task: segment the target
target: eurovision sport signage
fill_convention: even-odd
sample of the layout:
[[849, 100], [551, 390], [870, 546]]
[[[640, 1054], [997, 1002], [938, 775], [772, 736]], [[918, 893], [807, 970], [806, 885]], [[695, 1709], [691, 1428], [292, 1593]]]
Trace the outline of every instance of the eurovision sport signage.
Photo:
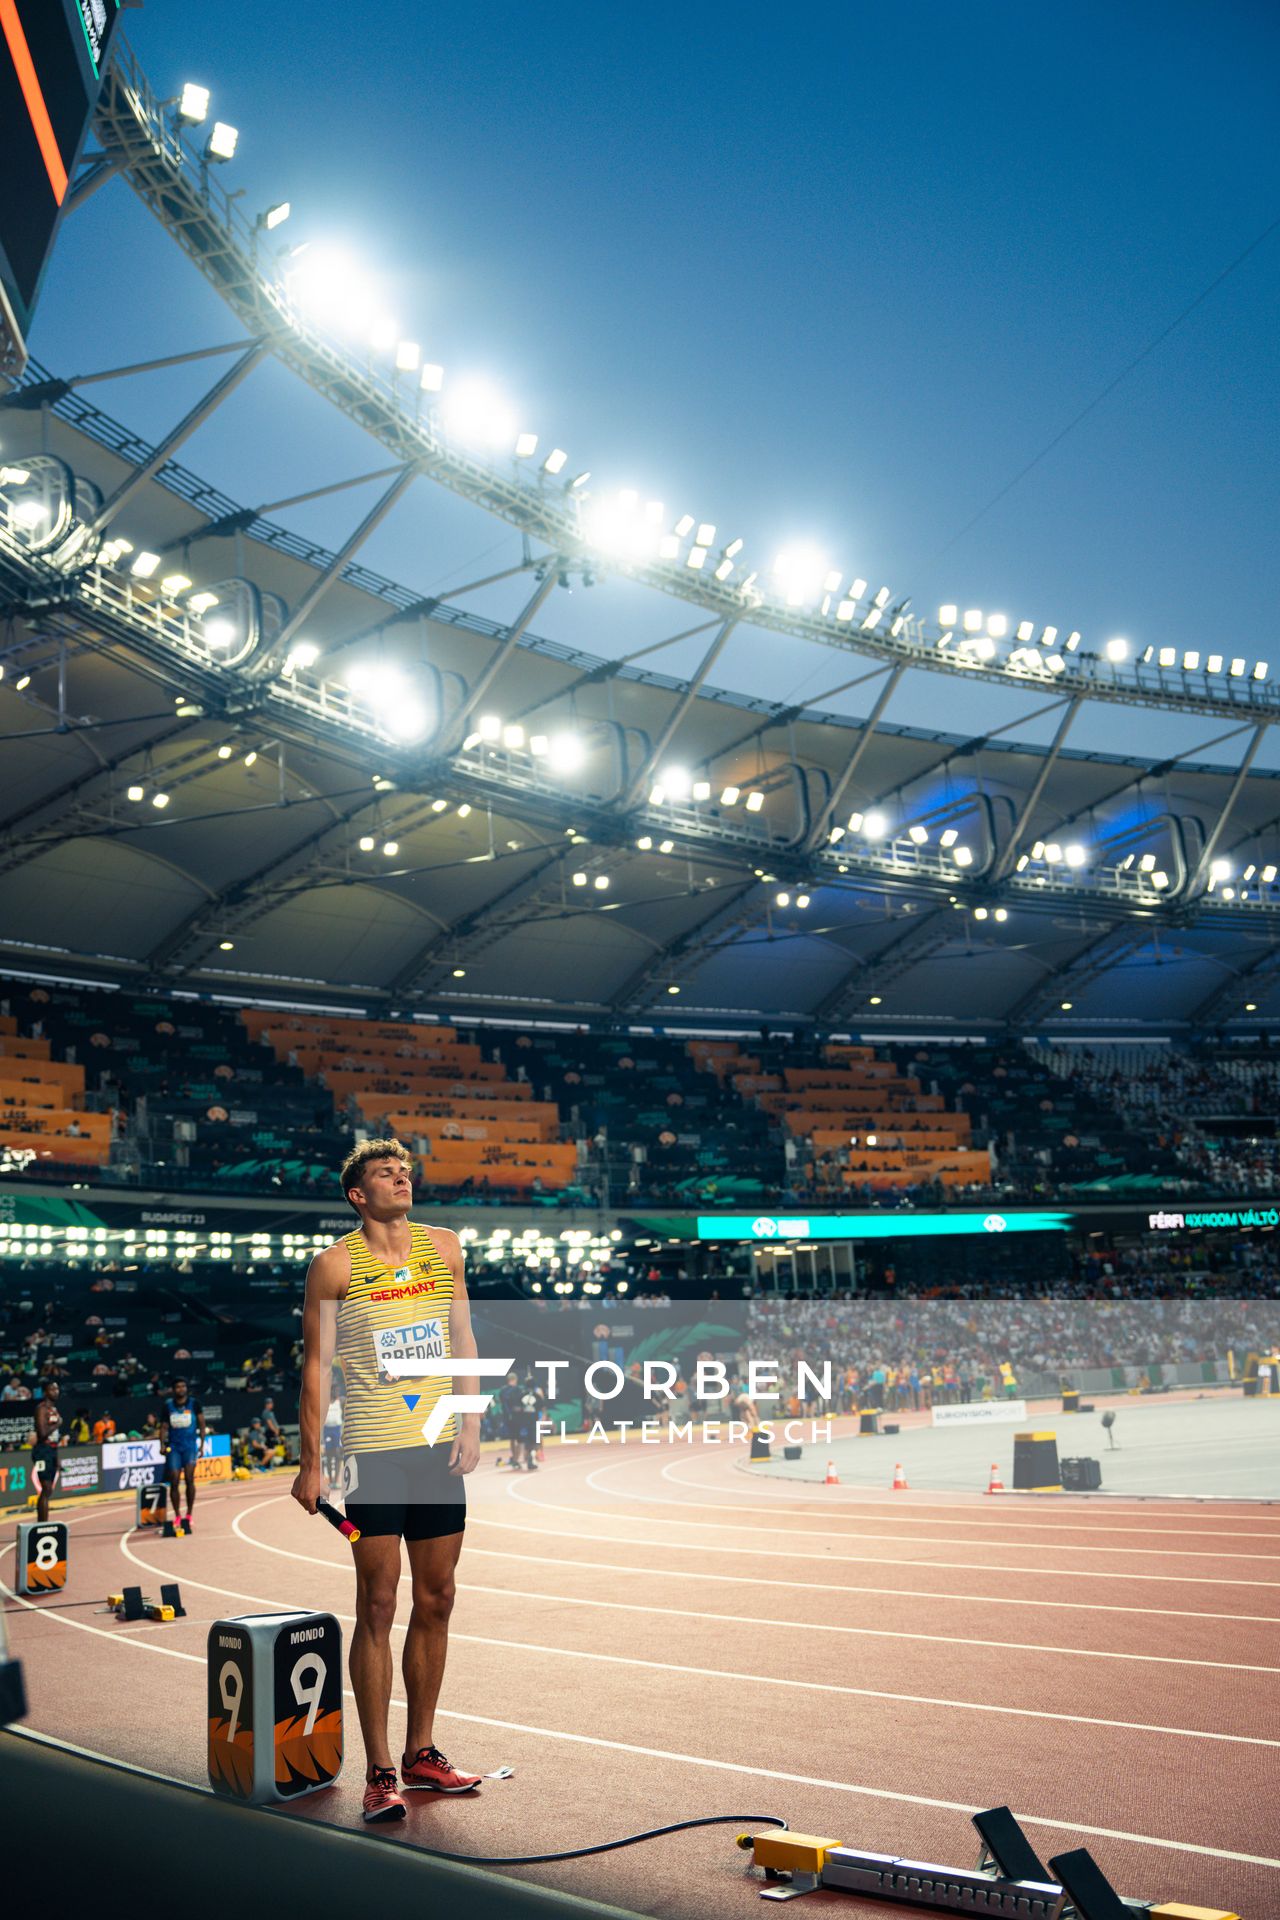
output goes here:
[[1067, 1211], [995, 1211], [988, 1209], [981, 1212], [904, 1212], [887, 1210], [834, 1214], [801, 1214], [698, 1216], [698, 1239], [705, 1241], [749, 1241], [767, 1244], [776, 1241], [900, 1239], [941, 1236], [1041, 1232], [1069, 1232], [1073, 1216]]

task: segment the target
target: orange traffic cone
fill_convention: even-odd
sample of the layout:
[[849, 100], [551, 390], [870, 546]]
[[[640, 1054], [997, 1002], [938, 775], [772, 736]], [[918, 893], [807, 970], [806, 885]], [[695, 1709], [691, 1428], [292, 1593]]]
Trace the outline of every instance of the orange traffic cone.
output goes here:
[[827, 1461], [826, 1475], [824, 1484], [829, 1485], [839, 1485], [840, 1481], [833, 1458]]
[[992, 1463], [989, 1484], [986, 1490], [987, 1494], [1002, 1494], [1006, 1491], [1000, 1478], [1000, 1472], [998, 1463]]
[[902, 1463], [895, 1464], [892, 1486], [892, 1490], [909, 1490], [908, 1484]]

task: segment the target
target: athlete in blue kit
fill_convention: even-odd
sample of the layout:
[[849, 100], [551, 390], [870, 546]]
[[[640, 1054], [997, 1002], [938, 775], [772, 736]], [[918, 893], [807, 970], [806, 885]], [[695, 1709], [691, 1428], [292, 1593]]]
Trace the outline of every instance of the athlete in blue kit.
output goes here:
[[185, 1524], [188, 1534], [193, 1531], [191, 1518], [195, 1495], [195, 1466], [202, 1451], [206, 1432], [204, 1413], [201, 1404], [191, 1397], [188, 1383], [182, 1376], [173, 1380], [171, 1396], [165, 1401], [161, 1417], [162, 1440], [167, 1452], [167, 1472], [174, 1524], [180, 1523], [180, 1489], [185, 1479], [187, 1511]]

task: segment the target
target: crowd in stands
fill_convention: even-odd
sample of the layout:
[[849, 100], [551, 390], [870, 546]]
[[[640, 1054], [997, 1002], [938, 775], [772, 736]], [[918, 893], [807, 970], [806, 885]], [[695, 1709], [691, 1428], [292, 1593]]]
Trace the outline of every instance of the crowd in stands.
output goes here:
[[1268, 1195], [1280, 1177], [1280, 1062], [1266, 1047], [1045, 1048], [1032, 1043], [855, 1045], [764, 1029], [751, 1041], [362, 1019], [257, 1008], [239, 1012], [188, 996], [14, 981], [0, 987], [0, 1163], [25, 1177], [290, 1196], [334, 1195], [334, 1172], [354, 1134], [394, 1131], [412, 1151], [420, 1194], [455, 1208], [516, 1203], [536, 1208], [905, 1207], [1026, 1203], [1145, 1191], [1233, 1198]]

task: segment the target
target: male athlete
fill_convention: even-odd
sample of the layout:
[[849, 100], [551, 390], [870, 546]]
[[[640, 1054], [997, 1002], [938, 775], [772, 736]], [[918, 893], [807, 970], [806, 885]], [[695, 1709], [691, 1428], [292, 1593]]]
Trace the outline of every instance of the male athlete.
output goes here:
[[52, 1491], [60, 1473], [58, 1450], [61, 1440], [60, 1384], [55, 1377], [46, 1382], [42, 1398], [37, 1402], [34, 1416], [35, 1442], [32, 1452], [32, 1476], [37, 1492], [37, 1520], [41, 1523], [48, 1521]]
[[[291, 1492], [310, 1514], [327, 1489], [321, 1463], [321, 1435], [335, 1353], [345, 1379], [342, 1444], [344, 1508], [362, 1535], [353, 1548], [358, 1589], [349, 1665], [368, 1764], [362, 1814], [366, 1824], [405, 1818], [401, 1788], [458, 1794], [479, 1786], [481, 1777], [456, 1770], [433, 1743], [433, 1722], [445, 1664], [454, 1579], [465, 1523], [465, 1476], [479, 1459], [479, 1414], [450, 1415], [433, 1445], [424, 1438], [425, 1419], [445, 1393], [477, 1394], [477, 1377], [409, 1376], [403, 1368], [415, 1358], [476, 1359], [460, 1242], [454, 1232], [410, 1222], [412, 1161], [398, 1140], [380, 1139], [358, 1146], [342, 1165], [341, 1185], [361, 1224], [314, 1258], [308, 1272], [304, 1309], [299, 1471]], [[392, 1677], [391, 1630], [396, 1612], [402, 1537], [407, 1545], [413, 1603], [402, 1654], [408, 1708], [406, 1741], [398, 1779], [387, 1736]]]
[[[166, 1467], [174, 1525], [184, 1524], [187, 1534], [193, 1533], [192, 1517], [195, 1495], [196, 1462], [202, 1453], [206, 1432], [205, 1418], [201, 1402], [192, 1399], [186, 1379], [178, 1376], [173, 1382], [170, 1396], [165, 1400], [160, 1417], [161, 1444], [166, 1454]], [[180, 1511], [182, 1486], [185, 1482], [187, 1511], [184, 1523]]]

